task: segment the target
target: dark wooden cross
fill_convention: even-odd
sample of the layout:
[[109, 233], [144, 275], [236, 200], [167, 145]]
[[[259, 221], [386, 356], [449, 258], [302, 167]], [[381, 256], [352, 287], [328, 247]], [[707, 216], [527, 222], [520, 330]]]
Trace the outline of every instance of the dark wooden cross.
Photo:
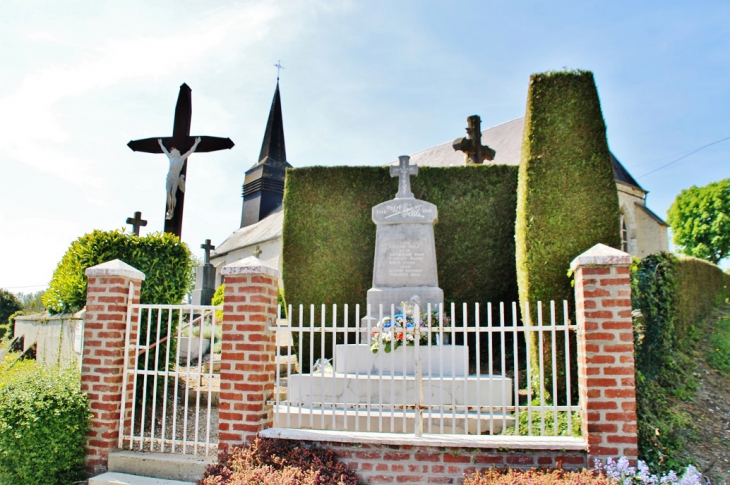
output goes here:
[[205, 250], [204, 259], [204, 264], [210, 264], [210, 254], [211, 250], [215, 249], [215, 246], [211, 244], [211, 240], [210, 239], [206, 239], [204, 245], [203, 243], [200, 247]]
[[132, 225], [134, 234], [138, 236], [140, 235], [140, 226], [146, 226], [148, 221], [141, 218], [141, 212], [137, 211], [134, 214], [134, 218], [130, 217], [126, 219], [126, 223]]
[[[179, 94], [175, 110], [173, 133], [172, 137], [155, 137], [130, 141], [127, 146], [134, 151], [153, 153], [163, 153], [158, 141], [159, 138], [169, 151], [176, 147], [182, 155], [191, 149], [197, 137], [190, 135], [191, 118], [192, 114], [191, 90], [185, 83], [180, 86]], [[170, 219], [165, 218], [164, 231], [181, 236], [184, 200], [184, 191], [183, 187], [178, 187], [176, 194], [176, 203], [173, 215]], [[224, 138], [205, 136], [200, 136], [201, 140], [195, 151], [196, 153], [203, 152], [209, 152], [232, 148], [235, 144], [228, 138]], [[185, 177], [187, 168], [187, 159], [180, 172], [181, 176]]]
[[482, 145], [481, 138], [480, 118], [478, 115], [468, 116], [467, 137], [460, 138], [454, 141], [452, 145], [455, 150], [465, 152], [467, 159], [467, 164], [482, 164], [484, 160], [493, 161], [496, 151], [485, 145]]
[[409, 165], [410, 156], [399, 156], [399, 165], [390, 167], [390, 173], [391, 177], [399, 176], [399, 189], [396, 195], [395, 199], [411, 198], [415, 198], [411, 190], [410, 176], [417, 176], [418, 172], [418, 166], [414, 165]]

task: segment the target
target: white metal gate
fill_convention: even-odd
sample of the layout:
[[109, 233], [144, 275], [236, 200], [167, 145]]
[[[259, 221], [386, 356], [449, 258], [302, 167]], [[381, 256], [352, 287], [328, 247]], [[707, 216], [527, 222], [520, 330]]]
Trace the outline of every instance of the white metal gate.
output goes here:
[[[215, 373], [215, 349], [220, 346], [220, 323], [216, 319], [216, 311], [223, 307], [192, 305], [159, 305], [137, 304], [129, 307], [127, 314], [123, 382], [123, 390], [132, 385], [133, 393], [123, 392], [121, 406], [119, 448], [188, 454], [206, 454], [217, 453], [218, 431], [218, 415], [217, 402], [221, 379]], [[133, 314], [139, 318], [138, 325], [133, 329]]]

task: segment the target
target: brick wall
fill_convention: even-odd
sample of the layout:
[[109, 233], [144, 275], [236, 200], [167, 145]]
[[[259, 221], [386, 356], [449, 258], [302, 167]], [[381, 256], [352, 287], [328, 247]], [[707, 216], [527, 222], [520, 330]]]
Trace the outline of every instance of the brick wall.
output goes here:
[[267, 266], [255, 257], [250, 257], [222, 268], [221, 272], [226, 286], [224, 305], [219, 412], [219, 449], [223, 450], [229, 446], [252, 440], [260, 430], [272, 426], [272, 409], [265, 402], [273, 395], [275, 372], [274, 356], [275, 352], [274, 333], [268, 330], [267, 325], [274, 322], [277, 306], [278, 270]]
[[363, 481], [370, 484], [392, 483], [429, 484], [461, 484], [465, 475], [495, 467], [530, 468], [542, 466], [555, 467], [559, 462], [565, 469], [582, 468], [588, 466], [586, 451], [503, 450], [464, 448], [442, 448], [401, 445], [383, 445], [339, 443], [329, 443], [317, 444], [331, 449], [337, 454], [340, 460], [356, 471]]
[[570, 266], [575, 271], [576, 316], [579, 327], [578, 340], [578, 369], [581, 393], [583, 433], [587, 436], [591, 465], [595, 457], [602, 460], [624, 456], [635, 461], [638, 455], [637, 438], [633, 333], [629, 266], [631, 259], [628, 254], [603, 245], [598, 245], [574, 260]]
[[[91, 417], [91, 429], [87, 435], [86, 464], [88, 472], [95, 475], [106, 471], [109, 451], [115, 448], [118, 442], [123, 378], [127, 303], [139, 303], [140, 289], [145, 274], [118, 260], [114, 260], [85, 270], [88, 278], [86, 313], [84, 328], [84, 341], [81, 370], [81, 390], [89, 396]], [[132, 338], [136, 338], [138, 315], [132, 317]], [[133, 389], [131, 381], [126, 387], [131, 400]]]

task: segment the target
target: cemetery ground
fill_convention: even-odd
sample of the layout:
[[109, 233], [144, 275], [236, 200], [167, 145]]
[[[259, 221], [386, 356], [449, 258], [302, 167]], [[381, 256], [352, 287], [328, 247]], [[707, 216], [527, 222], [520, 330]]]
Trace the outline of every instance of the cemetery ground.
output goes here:
[[712, 484], [730, 484], [730, 303], [722, 306], [709, 318], [698, 324], [696, 340], [691, 343], [687, 353], [690, 358], [689, 362], [694, 366], [691, 373], [694, 382], [689, 384], [695, 388], [691, 396], [667, 396], [671, 412], [676, 414], [679, 423], [684, 422], [683, 431], [687, 439], [682, 455], [692, 460], [703, 474], [712, 480]]

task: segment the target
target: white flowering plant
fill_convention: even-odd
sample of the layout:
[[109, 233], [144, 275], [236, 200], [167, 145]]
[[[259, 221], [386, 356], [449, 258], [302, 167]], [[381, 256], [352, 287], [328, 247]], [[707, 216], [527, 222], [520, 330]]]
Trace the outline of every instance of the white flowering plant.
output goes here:
[[704, 480], [701, 473], [693, 466], [690, 464], [680, 478], [673, 470], [661, 476], [651, 474], [646, 463], [640, 460], [638, 462], [637, 467], [632, 467], [626, 457], [622, 457], [617, 462], [609, 458], [604, 466], [600, 460], [595, 460], [595, 466], [596, 470], [600, 471], [620, 485], [637, 485], [641, 484], [658, 485], [668, 485], [672, 484], [685, 485], [704, 485], [709, 484], [709, 480]]
[[[414, 347], [417, 333], [420, 345], [427, 345], [430, 332], [421, 332], [420, 329], [428, 329], [430, 324], [431, 329], [438, 328], [442, 323], [444, 327], [451, 327], [451, 320], [446, 314], [440, 315], [438, 310], [431, 312], [430, 319], [428, 312], [418, 312], [420, 317], [417, 330], [416, 308], [421, 300], [414, 296], [408, 301], [401, 302], [398, 308], [399, 312], [391, 316], [387, 316], [378, 321], [371, 333], [371, 341], [370, 348], [373, 353], [378, 353], [382, 346], [385, 353], [389, 353], [404, 345]], [[437, 343], [438, 334], [433, 334], [432, 343]]]

